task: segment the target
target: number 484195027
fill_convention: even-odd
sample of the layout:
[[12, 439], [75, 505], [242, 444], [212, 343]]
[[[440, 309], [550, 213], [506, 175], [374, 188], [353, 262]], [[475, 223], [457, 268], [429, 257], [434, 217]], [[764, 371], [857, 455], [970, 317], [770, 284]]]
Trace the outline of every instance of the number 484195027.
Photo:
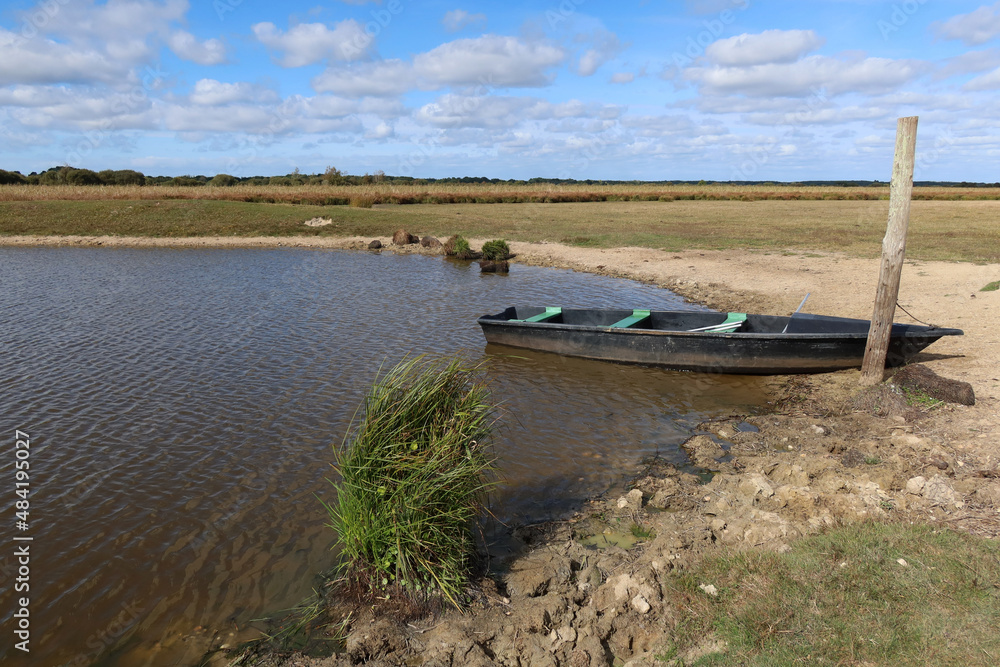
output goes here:
[[28, 528], [28, 520], [30, 504], [28, 498], [30, 491], [30, 438], [28, 434], [16, 429], [15, 458], [15, 494], [17, 498], [15, 503], [17, 523], [17, 528], [25, 532]]

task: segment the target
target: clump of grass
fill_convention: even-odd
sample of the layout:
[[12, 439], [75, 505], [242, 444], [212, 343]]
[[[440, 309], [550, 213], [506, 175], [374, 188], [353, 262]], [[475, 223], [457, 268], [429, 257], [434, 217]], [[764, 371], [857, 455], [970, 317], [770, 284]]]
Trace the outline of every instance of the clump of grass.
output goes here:
[[979, 290], [983, 292], [995, 291], [1000, 290], [1000, 281], [994, 281], [989, 283]]
[[[793, 664], [940, 665], [996, 664], [994, 656], [1000, 655], [1000, 636], [994, 631], [1000, 621], [1000, 599], [995, 582], [1000, 561], [1000, 547], [997, 542], [934, 526], [868, 522], [845, 527], [794, 542], [790, 551], [783, 554], [756, 551], [728, 552], [667, 580], [666, 598], [680, 613], [674, 655], [708, 643], [722, 647], [696, 664], [789, 665]], [[698, 585], [711, 582], [719, 591], [718, 597], [705, 596]]]
[[510, 256], [510, 250], [508, 245], [504, 239], [498, 239], [485, 242], [482, 247], [482, 256], [484, 260], [493, 261], [506, 261]]
[[461, 236], [456, 236], [455, 241], [452, 245], [453, 255], [459, 259], [472, 259], [475, 255], [470, 246], [468, 240]]
[[400, 590], [415, 599], [426, 599], [436, 592], [457, 606], [475, 556], [474, 523], [486, 510], [487, 494], [495, 482], [495, 460], [490, 443], [494, 419], [481, 367], [468, 365], [463, 361], [416, 357], [402, 362], [379, 376], [364, 400], [362, 418], [356, 421], [335, 458], [342, 480], [333, 483], [338, 495], [335, 505], [326, 505], [343, 557], [342, 573], [347, 581], [367, 582], [367, 591], [373, 598], [381, 591]]

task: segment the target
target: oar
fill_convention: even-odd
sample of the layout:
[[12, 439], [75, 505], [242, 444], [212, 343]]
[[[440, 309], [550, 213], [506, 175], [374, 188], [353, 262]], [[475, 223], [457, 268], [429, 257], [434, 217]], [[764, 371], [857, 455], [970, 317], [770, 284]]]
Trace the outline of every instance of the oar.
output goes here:
[[783, 334], [787, 332], [787, 330], [791, 322], [792, 317], [800, 311], [809, 297], [811, 293], [807, 293], [802, 301], [798, 307], [791, 315], [789, 319], [781, 333]]

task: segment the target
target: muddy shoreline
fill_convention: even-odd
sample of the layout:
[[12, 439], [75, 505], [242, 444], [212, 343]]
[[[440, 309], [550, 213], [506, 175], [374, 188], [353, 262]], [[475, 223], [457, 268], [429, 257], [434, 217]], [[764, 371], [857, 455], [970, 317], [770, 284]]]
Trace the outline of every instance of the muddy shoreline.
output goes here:
[[[858, 371], [773, 378], [771, 413], [733, 416], [701, 425], [685, 447], [693, 463], [716, 472], [710, 483], [656, 462], [623, 493], [591, 501], [573, 517], [521, 536], [531, 546], [499, 581], [482, 581], [470, 613], [447, 612], [405, 622], [360, 613], [351, 619], [345, 652], [328, 658], [272, 657], [265, 664], [304, 665], [392, 664], [536, 664], [565, 665], [656, 664], [655, 655], [669, 645], [675, 616], [663, 596], [663, 579], [721, 548], [783, 550], [794, 540], [832, 526], [864, 520], [923, 522], [994, 538], [1000, 537], [1000, 338], [997, 328], [1000, 293], [978, 291], [1000, 277], [1000, 266], [907, 261], [898, 303], [920, 320], [965, 329], [963, 338], [941, 340], [916, 360], [942, 376], [971, 383], [975, 405], [912, 403], [886, 388], [881, 395], [859, 395]], [[642, 248], [588, 249], [551, 244], [510, 243], [517, 262], [605, 274], [659, 284], [694, 302], [720, 309], [781, 314], [793, 311], [806, 292], [811, 293], [806, 312], [869, 318], [879, 261], [816, 253], [724, 251], [667, 252]], [[368, 238], [265, 238], [125, 239], [114, 237], [0, 237], [2, 245], [367, 248]], [[710, 639], [679, 657], [687, 662], [715, 649]], [[651, 535], [634, 543], [620, 539], [634, 523]], [[429, 252], [416, 246], [392, 247], [390, 239], [380, 239], [390, 252]], [[897, 309], [897, 322], [915, 321]], [[220, 653], [212, 664], [225, 664]]]

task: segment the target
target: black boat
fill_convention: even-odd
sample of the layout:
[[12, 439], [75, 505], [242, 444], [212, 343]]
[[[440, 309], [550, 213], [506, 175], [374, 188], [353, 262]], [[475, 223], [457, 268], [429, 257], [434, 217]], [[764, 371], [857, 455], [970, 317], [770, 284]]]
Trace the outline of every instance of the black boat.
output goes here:
[[[477, 319], [488, 343], [545, 351], [571, 356], [706, 372], [744, 374], [777, 374], [825, 372], [861, 366], [865, 351], [870, 321], [795, 312], [791, 317], [735, 313], [606, 309], [573, 309], [553, 307], [519, 306]], [[941, 337], [964, 334], [962, 330], [896, 323], [892, 327], [886, 366], [900, 366]]]

